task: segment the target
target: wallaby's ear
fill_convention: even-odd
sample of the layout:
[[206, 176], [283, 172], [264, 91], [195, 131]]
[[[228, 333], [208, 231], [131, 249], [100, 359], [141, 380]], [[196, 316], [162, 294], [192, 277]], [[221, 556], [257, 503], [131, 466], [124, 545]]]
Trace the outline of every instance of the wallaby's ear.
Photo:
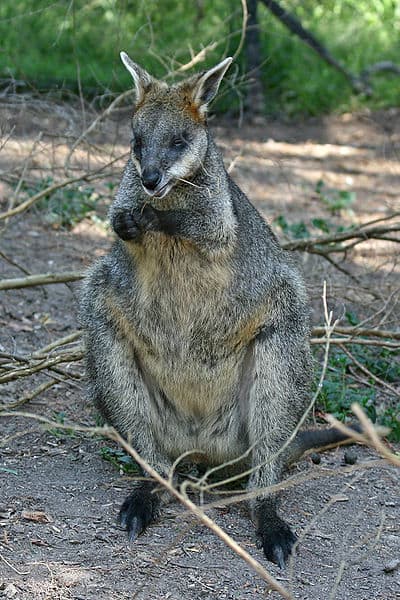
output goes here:
[[199, 76], [193, 87], [193, 100], [198, 109], [201, 114], [204, 114], [210, 101], [214, 99], [218, 91], [219, 86], [225, 73], [232, 62], [232, 57], [228, 57], [214, 67]]
[[130, 73], [133, 79], [136, 91], [136, 102], [139, 103], [143, 98], [145, 94], [149, 89], [156, 81], [147, 71], [132, 61], [128, 55], [124, 52], [120, 52], [120, 57], [123, 63], [126, 68]]

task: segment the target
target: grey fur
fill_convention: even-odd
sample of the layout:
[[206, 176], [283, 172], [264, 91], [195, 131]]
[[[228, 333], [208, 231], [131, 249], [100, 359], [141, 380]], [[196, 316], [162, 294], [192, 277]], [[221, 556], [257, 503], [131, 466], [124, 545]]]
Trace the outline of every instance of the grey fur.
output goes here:
[[[226, 172], [221, 155], [211, 138], [205, 119], [207, 103], [214, 96], [227, 66], [226, 61], [212, 70], [170, 87], [158, 82], [130, 61], [129, 66], [139, 96], [133, 118], [132, 152], [110, 213], [110, 221], [119, 235], [109, 252], [93, 266], [84, 284], [81, 315], [86, 335], [87, 367], [90, 395], [106, 420], [131, 441], [139, 454], [165, 476], [174, 460], [186, 451], [198, 450], [211, 466], [239, 457], [252, 445], [248, 463], [256, 468], [248, 483], [250, 488], [264, 487], [279, 481], [290, 451], [275, 456], [296, 426], [309, 401], [311, 362], [309, 343], [309, 311], [304, 283], [290, 255], [283, 251], [270, 228]], [[276, 512], [276, 498], [261, 496], [251, 505], [259, 537], [267, 557], [283, 565], [295, 538]], [[126, 524], [128, 512], [133, 523], [129, 533], [134, 537], [146, 525], [138, 523], [137, 495], [123, 507], [122, 519]], [[157, 169], [163, 181], [155, 190], [147, 190], [140, 181], [143, 168]], [[299, 442], [293, 452], [298, 455], [306, 445]], [[147, 522], [158, 507], [152, 506]]]

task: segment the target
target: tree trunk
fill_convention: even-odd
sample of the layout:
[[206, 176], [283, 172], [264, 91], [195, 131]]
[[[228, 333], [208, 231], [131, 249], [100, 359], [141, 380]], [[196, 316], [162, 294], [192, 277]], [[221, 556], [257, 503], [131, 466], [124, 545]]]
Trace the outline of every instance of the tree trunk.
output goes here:
[[247, 118], [255, 117], [264, 114], [265, 102], [263, 88], [261, 78], [261, 57], [260, 34], [257, 13], [258, 0], [247, 0], [247, 3], [249, 15], [247, 25], [245, 50], [246, 60], [246, 75], [250, 80], [245, 100], [245, 110], [247, 114]]

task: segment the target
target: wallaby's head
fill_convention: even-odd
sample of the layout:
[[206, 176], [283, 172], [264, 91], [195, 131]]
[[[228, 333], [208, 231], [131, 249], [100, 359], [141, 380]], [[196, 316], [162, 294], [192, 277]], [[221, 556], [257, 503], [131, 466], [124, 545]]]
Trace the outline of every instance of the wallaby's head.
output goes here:
[[121, 59], [133, 78], [136, 92], [135, 110], [132, 121], [133, 136], [131, 156], [140, 176], [144, 190], [150, 197], [161, 198], [167, 195], [175, 185], [190, 180], [201, 166], [208, 147], [208, 139], [206, 117], [208, 105], [217, 93], [221, 81], [233, 58], [227, 58], [211, 69], [193, 76], [180, 83], [170, 86], [154, 78], [130, 59], [126, 53], [121, 52]]

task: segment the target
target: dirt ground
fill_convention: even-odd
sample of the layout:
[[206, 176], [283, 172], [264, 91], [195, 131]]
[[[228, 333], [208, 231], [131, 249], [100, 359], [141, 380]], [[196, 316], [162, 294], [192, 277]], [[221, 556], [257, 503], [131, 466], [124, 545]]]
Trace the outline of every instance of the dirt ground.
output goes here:
[[[35, 420], [16, 416], [0, 418], [0, 597], [18, 600], [112, 600], [116, 599], [187, 600], [215, 598], [241, 600], [279, 597], [243, 561], [177, 504], [169, 504], [159, 520], [131, 547], [116, 522], [119, 506], [131, 488], [131, 479], [101, 457], [101, 448], [114, 446], [106, 440], [68, 431], [43, 429]], [[345, 472], [342, 448], [323, 454], [320, 466], [305, 458], [289, 475], [309, 475], [309, 479], [285, 491], [281, 510], [300, 538], [298, 548], [285, 572], [266, 562], [255, 543], [253, 528], [244, 505], [220, 506], [209, 514], [253, 556], [259, 560], [298, 600], [392, 600], [400, 597], [400, 471], [382, 462], [372, 450], [356, 447], [357, 464]], [[400, 210], [400, 110], [337, 116], [300, 122], [264, 121], [238, 128], [238, 123], [211, 123], [235, 179], [270, 222], [283, 215], [289, 225], [318, 218], [348, 225], [372, 220]], [[399, 286], [398, 243], [369, 241], [356, 247], [343, 265], [353, 278], [338, 270], [319, 256], [299, 255], [314, 310], [313, 323], [322, 324], [322, 281], [327, 280], [329, 304], [337, 316], [354, 309], [361, 318], [371, 317], [385, 304], [384, 327], [397, 329], [400, 317], [395, 293]], [[50, 175], [61, 179], [69, 146], [82, 130], [69, 106], [2, 102], [0, 116], [4, 144], [0, 156], [0, 209], [6, 211], [22, 173], [27, 183]], [[49, 222], [43, 209], [36, 208], [9, 219], [0, 234], [0, 278], [20, 277], [22, 268], [31, 273], [82, 270], [108, 248], [112, 235], [101, 222], [89, 216], [68, 229]], [[0, 352], [23, 356], [77, 330], [78, 282], [2, 292], [0, 311]], [[85, 400], [81, 363], [70, 363], [55, 385], [20, 408], [54, 420], [95, 425], [95, 411]], [[71, 158], [71, 171], [96, 168], [110, 158], [128, 150], [129, 134], [128, 113], [121, 110], [117, 119], [105, 122], [90, 139], [92, 145], [79, 147]], [[16, 380], [0, 387], [0, 401], [5, 407], [48, 379], [46, 375]], [[315, 190], [320, 179], [328, 189], [356, 192], [352, 207], [332, 213]], [[102, 182], [94, 183], [99, 196], [98, 215], [104, 217], [113, 192]], [[124, 162], [113, 164], [115, 183]], [[275, 225], [276, 234], [285, 242], [285, 232]], [[76, 376], [64, 381], [65, 371]]]

